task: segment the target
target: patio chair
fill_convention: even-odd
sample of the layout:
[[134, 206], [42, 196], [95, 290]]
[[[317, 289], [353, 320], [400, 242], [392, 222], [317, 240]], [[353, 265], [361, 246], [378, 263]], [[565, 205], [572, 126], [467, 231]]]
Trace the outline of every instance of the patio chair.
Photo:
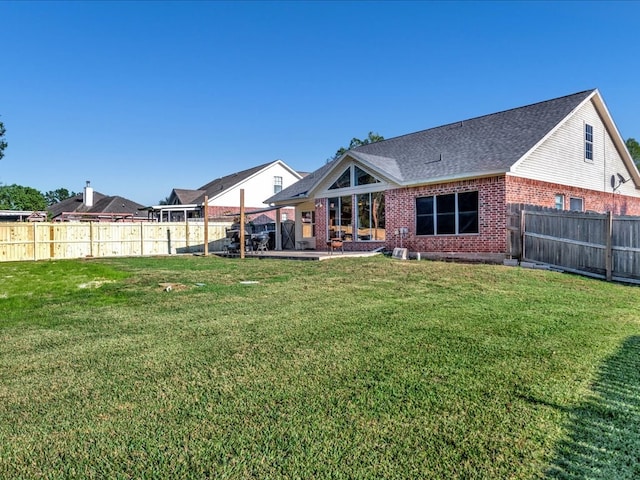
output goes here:
[[339, 250], [343, 253], [344, 253], [343, 243], [343, 239], [339, 237], [335, 238], [331, 238], [331, 239], [327, 241], [327, 245], [329, 253], [332, 254], [334, 251]]

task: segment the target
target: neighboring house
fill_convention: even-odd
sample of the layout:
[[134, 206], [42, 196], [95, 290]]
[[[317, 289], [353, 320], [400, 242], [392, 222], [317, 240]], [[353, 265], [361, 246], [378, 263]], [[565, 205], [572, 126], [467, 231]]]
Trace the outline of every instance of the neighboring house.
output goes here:
[[266, 201], [278, 206], [294, 206], [296, 210], [296, 239], [305, 241], [319, 249], [324, 249], [329, 238], [341, 236], [345, 250], [368, 250], [404, 246], [411, 251], [499, 259], [507, 254], [508, 243], [507, 212], [509, 204], [527, 204], [583, 211], [612, 212], [619, 214], [640, 215], [640, 175], [597, 89], [438, 127], [358, 147], [349, 151]]
[[0, 222], [43, 222], [47, 220], [47, 211], [27, 211], [5, 210], [0, 210]]
[[[149, 207], [150, 214], [154, 216], [158, 221], [182, 221], [186, 218], [202, 218], [203, 205], [206, 197], [208, 206], [208, 214], [210, 219], [230, 221], [230, 215], [239, 214], [240, 204], [240, 190], [244, 190], [244, 204], [247, 212], [256, 211], [261, 211], [268, 208], [264, 200], [290, 186], [302, 178], [302, 175], [291, 168], [280, 159], [245, 170], [233, 173], [214, 180], [202, 186], [196, 190], [180, 189], [173, 189], [168, 199], [168, 205], [160, 205]], [[282, 221], [293, 218], [294, 212], [293, 208], [281, 210]], [[263, 212], [275, 221], [275, 210]]]
[[148, 221], [147, 214], [141, 211], [144, 207], [140, 204], [120, 196], [108, 196], [93, 190], [88, 181], [82, 193], [59, 202], [47, 208], [53, 221], [95, 221], [106, 222], [123, 221], [127, 222], [132, 221]]

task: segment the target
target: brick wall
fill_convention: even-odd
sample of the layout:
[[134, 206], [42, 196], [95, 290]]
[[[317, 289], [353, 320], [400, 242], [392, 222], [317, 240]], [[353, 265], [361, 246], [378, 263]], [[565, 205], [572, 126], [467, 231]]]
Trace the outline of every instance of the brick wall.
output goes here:
[[584, 210], [602, 213], [611, 211], [616, 215], [640, 215], [640, 198], [632, 197], [609, 192], [596, 191], [517, 177], [510, 176], [506, 177], [506, 193], [507, 203], [523, 203], [555, 208], [555, 194], [564, 194], [567, 210], [570, 196], [583, 199]]
[[323, 206], [315, 208], [315, 230], [316, 234], [315, 238], [316, 242], [315, 249], [318, 250], [326, 250], [327, 248], [326, 243], [327, 235], [327, 204], [326, 199], [320, 199], [315, 204]]
[[[521, 203], [555, 208], [555, 194], [564, 194], [568, 207], [569, 197], [583, 198], [584, 210], [601, 212], [612, 211], [618, 215], [640, 215], [640, 198], [578, 188], [509, 176], [499, 176], [454, 182], [444, 184], [394, 189], [385, 191], [386, 242], [344, 242], [345, 250], [371, 250], [382, 245], [390, 250], [402, 246], [413, 252], [459, 255], [468, 254], [482, 256], [482, 254], [505, 254], [508, 248], [507, 241], [508, 236], [506, 215], [508, 203]], [[462, 235], [415, 236], [416, 220], [415, 201], [417, 197], [455, 193], [470, 191], [479, 191], [479, 233]], [[326, 216], [325, 199], [320, 199], [323, 207], [316, 209], [316, 249], [326, 249]], [[403, 238], [395, 232], [404, 227], [409, 233]]]
[[[462, 181], [436, 185], [391, 190], [386, 192], [385, 201], [386, 214], [387, 248], [399, 247], [401, 243], [403, 247], [415, 252], [462, 253], [502, 253], [506, 251], [505, 183], [504, 176]], [[479, 191], [479, 233], [462, 235], [415, 236], [416, 221], [415, 198], [420, 197], [470, 191]], [[402, 239], [394, 231], [403, 227], [408, 228], [408, 235]]]

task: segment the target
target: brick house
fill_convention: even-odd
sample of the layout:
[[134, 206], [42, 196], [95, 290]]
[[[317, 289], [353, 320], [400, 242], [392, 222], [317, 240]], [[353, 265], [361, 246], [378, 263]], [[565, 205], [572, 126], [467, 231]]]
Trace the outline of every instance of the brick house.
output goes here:
[[487, 257], [496, 260], [507, 256], [507, 211], [510, 204], [526, 204], [570, 210], [605, 212], [610, 210], [615, 214], [640, 215], [640, 175], [599, 92], [595, 89], [417, 132], [358, 147], [345, 153], [266, 201], [278, 206], [294, 206], [296, 210], [296, 238], [317, 249], [325, 249], [329, 238], [342, 237], [345, 250], [369, 250], [402, 246], [429, 256]]

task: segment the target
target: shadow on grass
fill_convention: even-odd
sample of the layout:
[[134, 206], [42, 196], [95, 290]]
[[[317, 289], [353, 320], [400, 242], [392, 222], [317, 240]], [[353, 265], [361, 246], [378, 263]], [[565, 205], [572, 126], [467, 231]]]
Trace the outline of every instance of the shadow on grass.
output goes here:
[[618, 352], [605, 361], [600, 370], [598, 379], [593, 387], [591, 396], [582, 404], [571, 411], [571, 427], [568, 439], [558, 446], [556, 456], [545, 475], [548, 479], [614, 479], [619, 480], [640, 478], [640, 336], [634, 336], [627, 339]]

